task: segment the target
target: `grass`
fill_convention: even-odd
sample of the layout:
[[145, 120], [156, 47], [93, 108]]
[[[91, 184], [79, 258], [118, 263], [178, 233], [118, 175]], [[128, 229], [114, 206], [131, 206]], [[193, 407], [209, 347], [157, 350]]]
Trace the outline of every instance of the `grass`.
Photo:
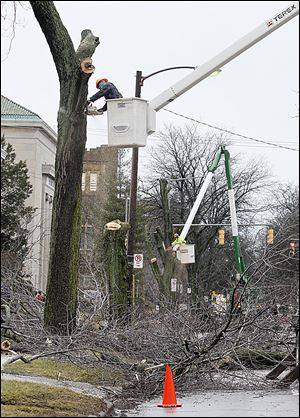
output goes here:
[[106, 366], [99, 368], [93, 367], [82, 367], [69, 363], [42, 358], [29, 363], [26, 363], [19, 361], [6, 366], [6, 371], [21, 374], [37, 375], [57, 379], [60, 372], [60, 380], [70, 380], [78, 382], [85, 382], [96, 385], [99, 384], [120, 385], [125, 381], [122, 372], [111, 367], [106, 367]]
[[67, 389], [53, 388], [42, 384], [19, 382], [6, 380], [1, 382], [1, 417], [84, 417], [97, 414], [103, 410], [103, 402], [97, 398], [77, 393]]

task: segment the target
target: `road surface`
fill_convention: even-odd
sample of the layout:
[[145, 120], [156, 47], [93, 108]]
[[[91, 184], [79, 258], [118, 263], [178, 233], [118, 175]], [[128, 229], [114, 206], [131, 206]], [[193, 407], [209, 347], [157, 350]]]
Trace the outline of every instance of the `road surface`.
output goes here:
[[247, 391], [229, 391], [231, 392], [220, 391], [197, 393], [181, 398], [177, 396], [177, 402], [182, 403], [182, 407], [172, 408], [162, 408], [156, 406], [162, 402], [162, 399], [157, 399], [140, 406], [137, 410], [125, 412], [128, 417], [140, 416], [138, 417], [224, 417], [299, 417], [299, 394], [298, 389], [281, 389], [283, 390]]

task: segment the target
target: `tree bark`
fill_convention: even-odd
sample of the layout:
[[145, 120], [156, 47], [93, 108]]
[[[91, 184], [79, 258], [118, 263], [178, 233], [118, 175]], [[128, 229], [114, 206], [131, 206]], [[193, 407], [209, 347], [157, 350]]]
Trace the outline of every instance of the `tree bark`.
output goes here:
[[[160, 195], [163, 214], [163, 225], [164, 231], [163, 235], [160, 228], [156, 228], [156, 232], [154, 235], [154, 239], [156, 247], [156, 250], [160, 257], [162, 267], [160, 268], [156, 258], [152, 258], [150, 262], [150, 266], [153, 274], [158, 284], [161, 297], [165, 298], [165, 300], [172, 302], [175, 298], [175, 294], [171, 292], [171, 280], [174, 275], [178, 261], [174, 256], [171, 244], [173, 236], [173, 227], [170, 212], [168, 195], [169, 193], [168, 182], [164, 179], [160, 179]], [[148, 244], [148, 253], [152, 254], [150, 246]]]
[[78, 275], [79, 259], [79, 245], [81, 226], [81, 181], [86, 139], [86, 116], [84, 112], [88, 90], [88, 82], [90, 75], [81, 70], [81, 61], [85, 58], [91, 57], [99, 43], [99, 38], [93, 36], [90, 30], [83, 30], [81, 36], [81, 42], [77, 51], [75, 51], [72, 41], [52, 1], [30, 1], [35, 16], [45, 36], [55, 64], [60, 84], [60, 101], [58, 115], [58, 134], [55, 167], [55, 190], [53, 204], [49, 268], [44, 319], [45, 327], [61, 334], [68, 334], [72, 332], [76, 324]]
[[125, 244], [126, 236], [130, 226], [129, 224], [118, 220], [111, 221], [120, 225], [120, 229], [116, 230], [112, 230], [106, 229], [104, 235], [104, 248], [106, 269], [108, 273], [109, 279], [110, 314], [112, 319], [126, 318], [128, 313], [128, 299], [132, 296], [129, 294], [131, 287], [128, 282], [128, 269], [127, 254]]

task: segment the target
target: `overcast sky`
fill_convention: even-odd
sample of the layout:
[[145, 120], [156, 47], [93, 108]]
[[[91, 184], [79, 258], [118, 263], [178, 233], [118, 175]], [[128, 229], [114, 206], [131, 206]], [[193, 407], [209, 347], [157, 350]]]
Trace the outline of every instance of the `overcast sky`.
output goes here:
[[[136, 71], [141, 70], [144, 76], [161, 69], [174, 66], [198, 66], [205, 63], [245, 35], [290, 5], [288, 1], [167, 1], [55, 1], [55, 5], [77, 49], [82, 29], [91, 29], [94, 35], [99, 36], [100, 43], [92, 59], [96, 69], [89, 82], [89, 95], [96, 93], [95, 80], [100, 77], [106, 77], [116, 85], [125, 98], [134, 96]], [[214, 126], [257, 139], [299, 150], [299, 120], [297, 116], [299, 109], [299, 17], [296, 17], [223, 67], [220, 76], [205, 79], [166, 107], [157, 113], [157, 131], [163, 128], [164, 124], [184, 125], [188, 120], [170, 113], [166, 109]], [[59, 85], [54, 63], [45, 39], [29, 6], [27, 10], [18, 9], [18, 24], [10, 53], [6, 59], [10, 32], [2, 30], [2, 94], [39, 115], [47, 123], [55, 130], [59, 98]], [[228, 148], [232, 155], [239, 154], [246, 162], [249, 158], [262, 159], [279, 181], [299, 183], [299, 151], [264, 145], [228, 134], [235, 144]], [[142, 98], [150, 100], [184, 77], [192, 70], [185, 69], [165, 72], [146, 80], [142, 92]], [[87, 148], [95, 147], [107, 142], [107, 130], [106, 117], [89, 117]], [[149, 137], [147, 147], [140, 152], [141, 168], [152, 143], [160, 146], [154, 135]], [[101, 107], [104, 103], [102, 99], [95, 103]], [[200, 125], [203, 133], [210, 129]]]

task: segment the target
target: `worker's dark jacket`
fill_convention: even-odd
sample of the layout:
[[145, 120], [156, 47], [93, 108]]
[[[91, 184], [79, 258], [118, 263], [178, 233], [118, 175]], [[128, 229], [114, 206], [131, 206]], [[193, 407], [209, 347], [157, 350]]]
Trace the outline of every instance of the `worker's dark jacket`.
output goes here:
[[121, 98], [123, 97], [116, 87], [113, 83], [108, 82], [96, 93], [91, 97], [90, 96], [90, 101], [93, 102], [97, 100], [102, 97], [105, 97], [105, 99], [112, 99]]

